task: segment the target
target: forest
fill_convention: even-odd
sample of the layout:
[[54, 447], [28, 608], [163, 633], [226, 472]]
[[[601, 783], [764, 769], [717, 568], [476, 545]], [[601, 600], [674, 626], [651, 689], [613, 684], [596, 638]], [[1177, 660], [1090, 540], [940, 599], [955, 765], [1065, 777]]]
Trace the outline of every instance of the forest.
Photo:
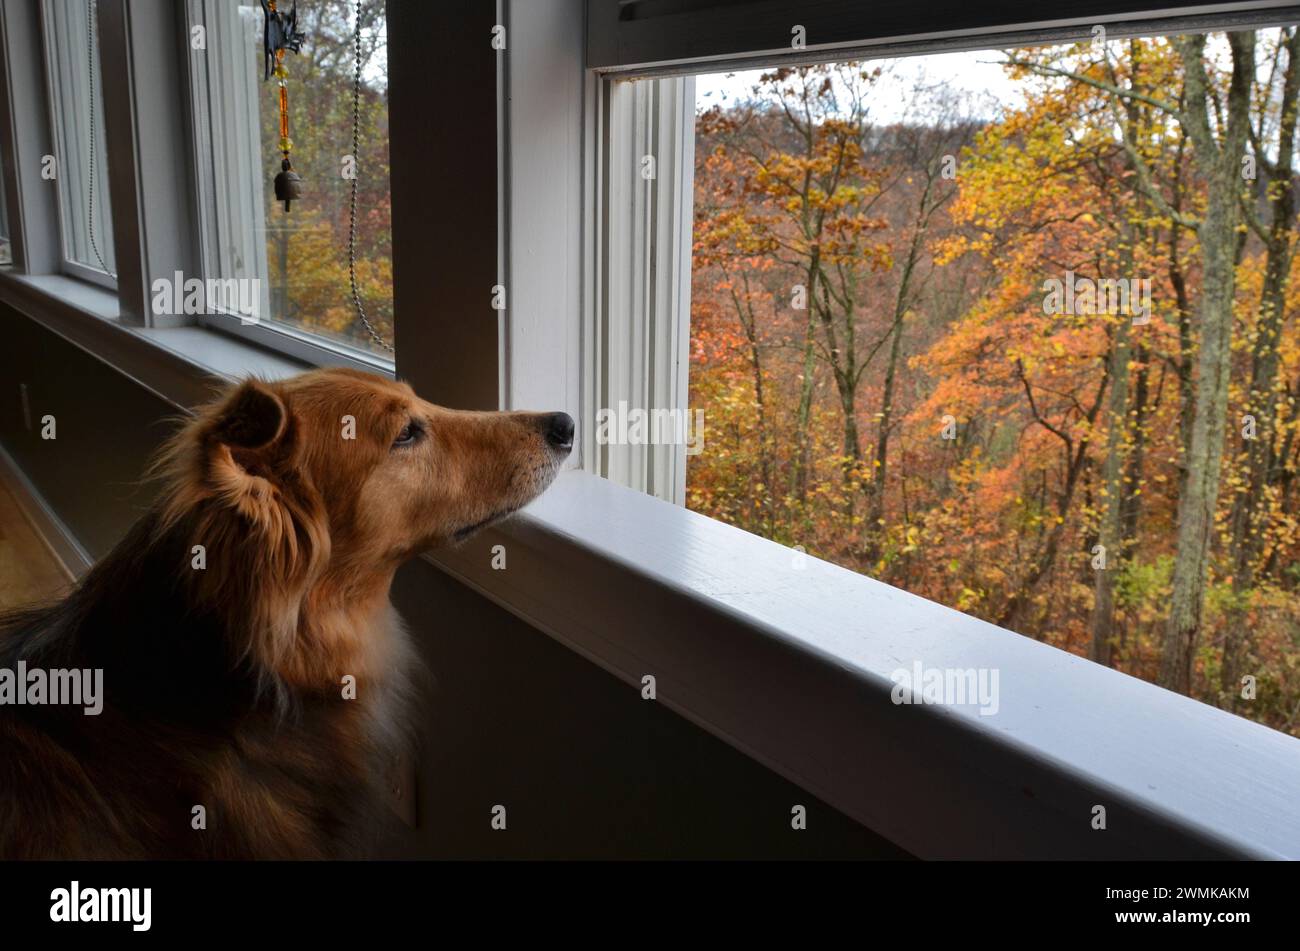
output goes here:
[[915, 86], [902, 119], [873, 120], [892, 64], [886, 61], [774, 69], [761, 74], [748, 97], [697, 114], [689, 403], [707, 412], [706, 450], [689, 458], [686, 504], [694, 510], [1283, 731], [1300, 736], [1300, 478], [1300, 281], [1294, 280], [1297, 94], [1300, 89], [1300, 31], [1292, 28], [1223, 34], [1124, 39], [990, 52], [1019, 93], [991, 115], [974, 107], [957, 77]]

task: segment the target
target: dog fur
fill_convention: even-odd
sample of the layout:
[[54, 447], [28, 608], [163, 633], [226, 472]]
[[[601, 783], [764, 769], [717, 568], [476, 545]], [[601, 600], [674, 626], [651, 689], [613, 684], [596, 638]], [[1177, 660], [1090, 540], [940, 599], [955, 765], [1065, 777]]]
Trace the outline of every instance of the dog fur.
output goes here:
[[[330, 369], [279, 382], [245, 381], [201, 411], [166, 444], [155, 469], [163, 488], [155, 505], [61, 603], [0, 617], [0, 668], [103, 669], [103, 711], [87, 717], [81, 707], [0, 705], [0, 858], [327, 858], [371, 855], [387, 813], [383, 783], [395, 761], [411, 750], [410, 704], [417, 665], [409, 639], [388, 599], [395, 569], [420, 550], [458, 541], [524, 505], [549, 485], [571, 445], [572, 420], [563, 414], [458, 412], [427, 404], [404, 384], [355, 371]], [[195, 806], [206, 811], [206, 829], [192, 828]], [[345, 699], [343, 680], [355, 677], [355, 699]], [[195, 568], [196, 546], [203, 546], [206, 568]]]

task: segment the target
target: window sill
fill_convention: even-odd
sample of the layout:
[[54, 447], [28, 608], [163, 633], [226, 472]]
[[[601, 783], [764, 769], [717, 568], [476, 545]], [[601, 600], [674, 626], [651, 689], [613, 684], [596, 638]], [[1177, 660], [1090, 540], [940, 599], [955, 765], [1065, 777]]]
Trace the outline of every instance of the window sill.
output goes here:
[[147, 389], [182, 409], [193, 407], [211, 398], [213, 387], [252, 373], [272, 380], [309, 369], [308, 365], [219, 332], [200, 327], [148, 328], [121, 322], [115, 292], [62, 275], [29, 276], [0, 272], [0, 300], [136, 381]]
[[[1292, 800], [1300, 782], [1300, 741], [811, 557], [797, 569], [790, 549], [583, 472], [565, 471], [548, 493], [515, 518], [459, 547], [428, 553], [426, 559], [641, 691], [643, 676], [654, 675], [658, 700], [918, 856], [930, 858], [1300, 858], [1300, 818]], [[183, 410], [210, 397], [212, 385], [252, 371], [274, 379], [307, 367], [244, 341], [202, 328], [149, 329], [120, 323], [114, 294], [72, 279], [0, 274], [0, 299]], [[998, 714], [985, 717], [970, 707], [893, 704], [890, 674], [919, 660], [927, 669], [997, 669], [1001, 688]], [[1107, 830], [1092, 829], [1093, 808], [1106, 806]], [[507, 569], [492, 569], [494, 545], [505, 545]]]
[[[791, 549], [585, 473], [568, 470], [547, 493], [518, 516], [459, 547], [428, 553], [427, 559], [641, 691], [644, 675], [655, 676], [657, 700], [922, 858], [1300, 858], [1300, 821], [1293, 794], [1300, 785], [1300, 740], [808, 556], [797, 569]], [[891, 673], [919, 661], [926, 668], [998, 670], [1001, 703], [996, 715], [981, 716], [974, 706], [894, 705]], [[1106, 807], [1106, 830], [1091, 827], [1096, 805]], [[495, 545], [505, 547], [506, 570], [492, 569]]]

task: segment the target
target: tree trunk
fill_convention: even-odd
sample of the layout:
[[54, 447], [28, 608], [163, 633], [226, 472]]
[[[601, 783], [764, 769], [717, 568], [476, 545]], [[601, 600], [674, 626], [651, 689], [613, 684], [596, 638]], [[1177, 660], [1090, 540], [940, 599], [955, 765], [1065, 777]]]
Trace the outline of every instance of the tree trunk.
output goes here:
[[1216, 143], [1207, 111], [1208, 82], [1203, 61], [1205, 36], [1181, 37], [1176, 42], [1184, 64], [1186, 91], [1184, 129], [1193, 142], [1195, 159], [1207, 183], [1205, 212], [1198, 229], [1202, 262], [1202, 287], [1198, 310], [1200, 332], [1195, 414], [1193, 419], [1185, 493], [1179, 498], [1177, 540], [1170, 605], [1158, 682], [1167, 688], [1190, 695], [1194, 655], [1201, 626], [1212, 533], [1220, 483], [1230, 370], [1235, 274], [1234, 265], [1241, 164], [1249, 122], [1250, 90], [1254, 75], [1254, 32], [1229, 34], [1233, 57], [1233, 71], [1228, 99], [1228, 116], [1223, 144]]
[[1278, 160], [1269, 170], [1271, 222], [1266, 248], [1266, 263], [1251, 363], [1251, 375], [1245, 410], [1255, 421], [1254, 437], [1241, 439], [1241, 464], [1245, 491], [1236, 493], [1230, 521], [1233, 597], [1225, 626], [1221, 682], [1226, 707], [1233, 709], [1252, 644], [1247, 603], [1256, 582], [1256, 567], [1262, 551], [1262, 523], [1268, 514], [1262, 503], [1276, 460], [1276, 429], [1280, 359], [1279, 346], [1292, 259], [1291, 245], [1295, 214], [1293, 183], [1293, 163], [1297, 102], [1300, 85], [1300, 28], [1287, 40], [1288, 61], [1283, 84]]
[[1107, 666], [1111, 666], [1114, 607], [1115, 573], [1122, 561], [1123, 549], [1122, 505], [1125, 494], [1123, 482], [1129, 408], [1130, 316], [1122, 315], [1117, 326], [1111, 356], [1111, 389], [1108, 410], [1107, 450], [1102, 473], [1104, 508], [1098, 535], [1104, 561], [1100, 568], [1095, 567], [1094, 604], [1091, 619], [1091, 636], [1090, 659]]
[[763, 492], [761, 518], [767, 534], [771, 533], [774, 521], [771, 450], [766, 417], [766, 407], [763, 380], [762, 356], [760, 350], [756, 316], [754, 311], [748, 274], [743, 274], [744, 299], [736, 292], [733, 279], [731, 294], [736, 313], [746, 340], [755, 396], [757, 437], [759, 446], [759, 463]]
[[802, 506], [806, 499], [808, 482], [811, 409], [814, 389], [815, 367], [814, 345], [816, 328], [815, 301], [816, 282], [820, 267], [820, 246], [815, 244], [811, 247], [805, 298], [807, 313], [802, 355], [802, 371], [799, 401], [797, 405], [795, 423], [795, 442], [789, 484], [789, 495], [793, 497], [797, 505]]
[[883, 384], [877, 437], [866, 517], [867, 543], [866, 554], [868, 559], [874, 561], [879, 557], [880, 540], [884, 530], [884, 513], [888, 460], [888, 446], [893, 417], [893, 402], [897, 368], [901, 350], [904, 318], [908, 309], [912, 279], [920, 254], [929, 217], [937, 206], [927, 208], [934, 181], [932, 172], [928, 177], [922, 193], [915, 226], [899, 282], [892, 318], [890, 348]]
[[[848, 287], [844, 287], [843, 297], [832, 300], [826, 275], [822, 275], [821, 290], [821, 304], [818, 311], [842, 411], [842, 450], [841, 471], [845, 494], [846, 515], [852, 516], [854, 507], [854, 493], [850, 484], [854, 474], [861, 466], [862, 454], [856, 415], [856, 400], [859, 377], [857, 370], [854, 312], [855, 300]], [[838, 304], [844, 316], [844, 336], [842, 342], [835, 328], [834, 307]]]
[[[893, 421], [893, 401], [898, 361], [900, 356], [903, 331], [903, 313], [897, 313], [891, 331], [892, 336], [883, 385], [877, 442], [875, 450], [869, 502], [866, 518], [868, 536], [867, 557], [873, 561], [879, 557], [881, 538], [884, 532], [884, 513], [888, 458], [889, 431]], [[900, 290], [900, 307], [903, 291]]]
[[[1169, 279], [1174, 290], [1177, 315], [1179, 353], [1176, 365], [1179, 400], [1179, 442], [1180, 454], [1177, 465], [1178, 477], [1177, 498], [1183, 498], [1186, 485], [1186, 465], [1190, 450], [1195, 401], [1192, 368], [1193, 363], [1192, 308], [1181, 257], [1180, 239], [1182, 226], [1176, 221], [1172, 221], [1169, 234]], [[1170, 205], [1180, 214], [1183, 210], [1183, 188], [1182, 163], [1185, 140], [1180, 140], [1174, 168], [1174, 190]]]

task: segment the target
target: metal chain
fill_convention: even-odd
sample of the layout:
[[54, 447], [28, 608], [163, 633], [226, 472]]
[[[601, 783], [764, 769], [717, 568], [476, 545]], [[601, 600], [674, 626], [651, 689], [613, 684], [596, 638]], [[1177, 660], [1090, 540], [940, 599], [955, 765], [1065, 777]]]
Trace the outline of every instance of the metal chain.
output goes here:
[[94, 196], [96, 161], [95, 144], [95, 42], [96, 0], [88, 0], [87, 9], [88, 20], [87, 31], [88, 52], [87, 57], [89, 92], [88, 106], [89, 116], [88, 185], [88, 231], [91, 248], [103, 271], [116, 282], [117, 276], [106, 264], [98, 246], [95, 235], [94, 204]]
[[357, 191], [359, 176], [359, 113], [362, 63], [361, 54], [361, 0], [356, 0], [354, 19], [354, 62], [355, 66], [353, 92], [352, 154], [353, 160], [349, 210], [348, 263], [352, 299], [360, 322], [374, 342], [389, 352], [394, 352], [394, 347], [383, 338], [367, 316], [358, 291], [356, 275], [355, 244]]

